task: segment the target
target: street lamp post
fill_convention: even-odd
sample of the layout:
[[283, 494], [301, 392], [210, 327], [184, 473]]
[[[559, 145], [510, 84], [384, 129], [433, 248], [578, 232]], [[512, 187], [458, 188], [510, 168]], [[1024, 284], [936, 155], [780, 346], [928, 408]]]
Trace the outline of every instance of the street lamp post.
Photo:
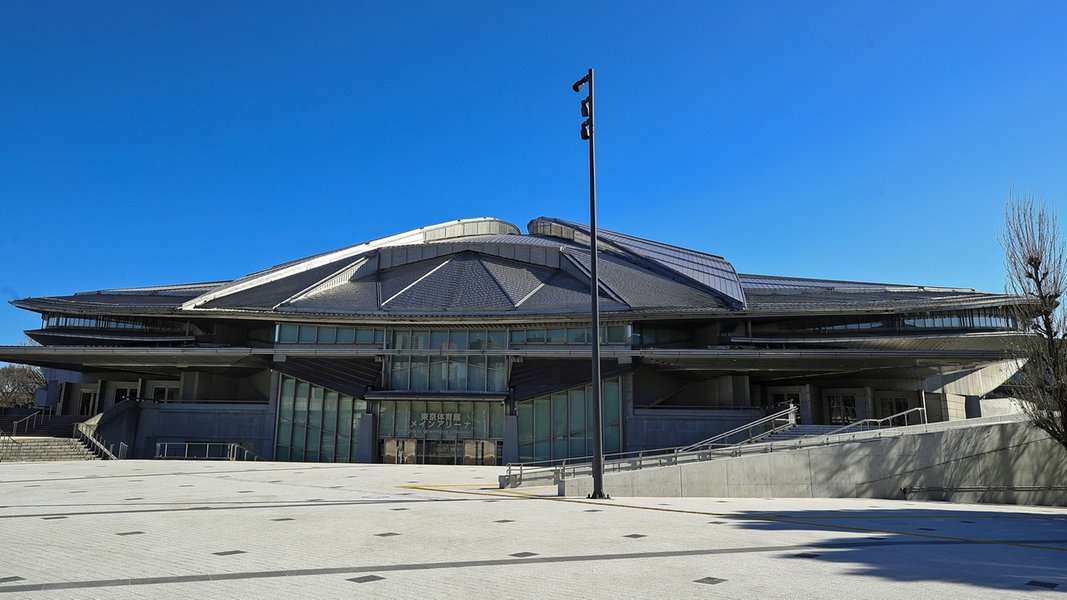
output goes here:
[[603, 449], [603, 406], [601, 392], [600, 361], [599, 286], [597, 258], [598, 248], [596, 217], [596, 194], [594, 124], [594, 103], [593, 68], [586, 75], [573, 84], [572, 89], [578, 93], [588, 84], [588, 95], [581, 103], [581, 115], [587, 119], [581, 124], [581, 139], [589, 141], [590, 221], [591, 318], [592, 354], [591, 358], [592, 368], [591, 381], [593, 400], [593, 446], [592, 467], [593, 491], [588, 497], [592, 499], [601, 499], [608, 498], [603, 489], [604, 456]]

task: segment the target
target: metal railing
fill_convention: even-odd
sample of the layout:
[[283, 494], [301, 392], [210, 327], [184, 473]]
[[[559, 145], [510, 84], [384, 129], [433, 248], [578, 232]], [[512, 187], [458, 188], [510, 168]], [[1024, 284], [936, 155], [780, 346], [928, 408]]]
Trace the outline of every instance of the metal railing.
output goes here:
[[53, 416], [53, 411], [51, 407], [39, 409], [26, 417], [12, 423], [12, 428], [11, 435], [16, 435], [20, 424], [23, 426], [23, 433], [28, 432], [30, 428], [35, 428], [38, 424], [46, 421]]
[[[717, 448], [709, 447], [693, 451], [678, 451], [673, 454], [631, 458], [626, 460], [605, 460], [604, 473], [628, 471], [660, 466], [666, 466], [720, 459], [752, 454], [799, 449], [816, 446], [826, 446], [841, 443], [871, 441], [882, 438], [1007, 422], [1026, 419], [1024, 415], [1001, 415], [1001, 416], [883, 428], [846, 431], [837, 430], [829, 433], [775, 442], [745, 442]], [[591, 475], [591, 463], [568, 464], [557, 461], [556, 466], [545, 467], [535, 463], [509, 464], [505, 475], [498, 476], [500, 488], [519, 486], [526, 482], [550, 481], [556, 483], [569, 478]], [[894, 415], [885, 419], [899, 416]]]
[[115, 455], [114, 448], [114, 444], [107, 443], [107, 440], [99, 436], [96, 432], [95, 426], [89, 425], [85, 423], [78, 423], [74, 425], [74, 438], [87, 443], [90, 449], [103, 459], [110, 460], [125, 459], [128, 448], [125, 443], [119, 443], [119, 453]]
[[220, 442], [183, 442], [181, 443], [156, 443], [156, 449], [155, 458], [164, 459], [217, 460], [242, 461], [258, 461], [260, 457], [237, 442], [224, 443]]
[[22, 444], [7, 433], [0, 429], [0, 462], [7, 461], [17, 461], [21, 458], [22, 450]]
[[[690, 456], [701, 456], [705, 453], [713, 452], [717, 455], [725, 451], [725, 456], [736, 456], [736, 447], [753, 443], [772, 434], [795, 426], [799, 407], [791, 407], [686, 447], [672, 447], [605, 454], [604, 472], [613, 472], [657, 466], [666, 466], [690, 461]], [[591, 456], [507, 464], [505, 475], [500, 476], [500, 486], [520, 485], [524, 481], [558, 480], [591, 473]], [[730, 444], [725, 441], [733, 436], [748, 431], [749, 437], [738, 443]]]
[[[911, 425], [909, 416], [913, 414], [918, 414], [920, 418], [918, 424], [927, 424], [926, 411], [925, 407], [917, 407], [879, 419], [865, 419], [851, 423], [823, 435], [835, 435], [851, 431], [866, 431], [874, 429], [880, 429], [888, 427], [905, 426]], [[902, 419], [904, 423], [899, 423]]]
[[[791, 428], [796, 425], [799, 409], [794, 405], [786, 409], [691, 445], [676, 449], [676, 453], [681, 453], [705, 449], [752, 443], [783, 430]], [[732, 437], [743, 432], [748, 436], [742, 441], [731, 444], [728, 440]]]

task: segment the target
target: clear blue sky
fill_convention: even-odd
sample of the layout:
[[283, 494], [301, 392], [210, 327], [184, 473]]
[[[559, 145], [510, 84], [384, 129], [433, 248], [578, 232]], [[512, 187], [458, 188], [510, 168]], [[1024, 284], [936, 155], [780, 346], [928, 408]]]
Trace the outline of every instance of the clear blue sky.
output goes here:
[[[569, 88], [590, 66], [596, 69], [599, 223], [602, 227], [725, 256], [741, 272], [1002, 290], [1004, 269], [996, 238], [1009, 188], [1033, 189], [1055, 208], [1067, 201], [1067, 2], [713, 2], [469, 2], [78, 1], [4, 0], [0, 10], [0, 299], [53, 295], [106, 288], [231, 279], [281, 262], [455, 218], [495, 216], [518, 224], [543, 215], [588, 222], [587, 146], [578, 139], [580, 96]], [[0, 344], [19, 344], [38, 317], [0, 304]]]

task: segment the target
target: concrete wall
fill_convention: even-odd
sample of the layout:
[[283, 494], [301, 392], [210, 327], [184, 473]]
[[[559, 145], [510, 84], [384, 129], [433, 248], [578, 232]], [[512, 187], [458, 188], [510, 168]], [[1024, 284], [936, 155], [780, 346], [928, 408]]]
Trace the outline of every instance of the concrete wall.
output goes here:
[[635, 451], [679, 446], [698, 442], [759, 419], [763, 416], [763, 410], [756, 408], [751, 409], [688, 410], [670, 409], [635, 409], [632, 414], [624, 421], [626, 451]]
[[[1005, 489], [993, 491], [969, 490], [912, 492], [908, 497], [922, 499], [1019, 504], [1067, 505], [1067, 450], [1025, 422], [1011, 422], [852, 442], [619, 473], [605, 473], [603, 490], [611, 496], [728, 497], [856, 497], [903, 498], [902, 488], [971, 488], [997, 486]], [[586, 496], [591, 490], [591, 478], [581, 477], [560, 483], [561, 495]], [[1059, 490], [1025, 490], [1026, 487], [1059, 486]]]
[[154, 456], [157, 443], [213, 442], [222, 443], [238, 442], [251, 444], [252, 451], [262, 459], [273, 459], [273, 443], [275, 419], [275, 407], [271, 404], [196, 404], [174, 403], [142, 403], [137, 426], [134, 457], [149, 458]]

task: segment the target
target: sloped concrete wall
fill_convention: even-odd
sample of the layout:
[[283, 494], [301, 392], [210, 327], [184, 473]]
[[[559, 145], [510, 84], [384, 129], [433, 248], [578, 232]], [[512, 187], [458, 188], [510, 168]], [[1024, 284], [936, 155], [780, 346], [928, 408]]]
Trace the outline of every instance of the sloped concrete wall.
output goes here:
[[[1067, 450], [1023, 421], [875, 439], [703, 462], [604, 474], [604, 491], [611, 496], [730, 497], [855, 497], [904, 498], [902, 488], [952, 488], [997, 487], [1006, 489], [988, 491], [948, 491], [928, 490], [910, 493], [909, 497], [920, 499], [1028, 504], [1067, 505]], [[570, 496], [586, 496], [591, 490], [591, 478], [583, 477], [560, 482], [560, 494]], [[1030, 491], [1018, 488], [1060, 486], [1061, 490]]]

